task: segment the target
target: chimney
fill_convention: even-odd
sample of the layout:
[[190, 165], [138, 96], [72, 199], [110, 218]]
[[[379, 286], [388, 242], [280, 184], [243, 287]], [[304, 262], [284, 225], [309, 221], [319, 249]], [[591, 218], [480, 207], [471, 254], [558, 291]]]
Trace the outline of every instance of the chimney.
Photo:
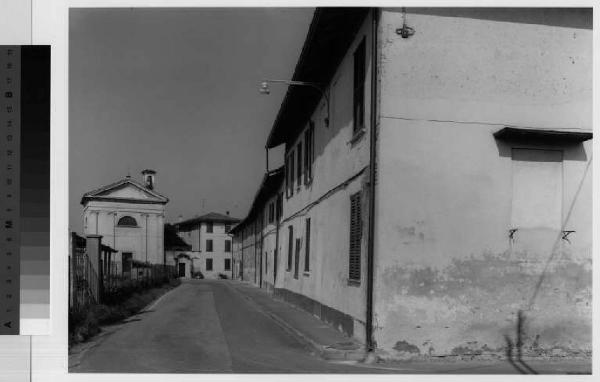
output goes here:
[[155, 181], [155, 176], [156, 172], [150, 169], [146, 169], [141, 172], [143, 179], [143, 183], [148, 189], [152, 190], [154, 189]]

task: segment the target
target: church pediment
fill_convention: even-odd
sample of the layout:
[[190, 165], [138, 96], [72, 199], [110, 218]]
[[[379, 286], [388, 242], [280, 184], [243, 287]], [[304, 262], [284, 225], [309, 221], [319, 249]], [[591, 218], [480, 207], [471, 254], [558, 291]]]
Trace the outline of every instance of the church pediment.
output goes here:
[[122, 201], [132, 203], [149, 203], [164, 204], [168, 202], [168, 198], [167, 198], [153, 190], [150, 189], [130, 178], [126, 178], [118, 182], [108, 185], [87, 193], [82, 197], [81, 204], [85, 204], [89, 200]]

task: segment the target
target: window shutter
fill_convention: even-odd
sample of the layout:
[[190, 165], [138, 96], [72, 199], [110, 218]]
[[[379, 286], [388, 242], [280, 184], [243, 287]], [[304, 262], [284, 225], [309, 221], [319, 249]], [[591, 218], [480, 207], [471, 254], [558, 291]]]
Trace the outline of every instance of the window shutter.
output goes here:
[[351, 197], [350, 225], [349, 259], [349, 279], [359, 281], [361, 277], [361, 248], [362, 228], [361, 205], [361, 192], [353, 194]]

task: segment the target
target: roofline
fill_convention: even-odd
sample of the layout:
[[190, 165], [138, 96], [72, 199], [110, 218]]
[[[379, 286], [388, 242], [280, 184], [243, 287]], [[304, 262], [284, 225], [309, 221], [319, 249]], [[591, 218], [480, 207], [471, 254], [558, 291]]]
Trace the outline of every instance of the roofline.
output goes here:
[[[248, 220], [253, 216], [254, 209], [257, 200], [266, 183], [270, 176], [274, 176], [284, 172], [284, 166], [269, 171], [264, 174], [261, 182], [255, 194], [250, 208], [248, 213], [246, 217], [240, 221], [237, 225], [230, 230], [230, 233], [235, 233], [246, 225]], [[283, 178], [282, 181], [283, 184]]]
[[[363, 7], [317, 7], [315, 11], [305, 40], [291, 80], [296, 81], [305, 81], [320, 82], [315, 81], [311, 78], [300, 78], [300, 72], [307, 70], [305, 66], [309, 61], [307, 57], [311, 52], [311, 48], [318, 44], [319, 39], [317, 37], [318, 29], [322, 27], [321, 23], [327, 12], [338, 12], [343, 9], [361, 13], [353, 13], [352, 17], [360, 17], [361, 22], [352, 28], [349, 34], [342, 35], [343, 38], [354, 39], [369, 11], [375, 8]], [[287, 113], [294, 96], [299, 94], [303, 91], [303, 87], [299, 87], [289, 86], [283, 99], [276, 117], [266, 141], [265, 148], [274, 148], [284, 143], [277, 136], [279, 130], [284, 128], [283, 125], [288, 126], [282, 120]], [[316, 93], [310, 96], [317, 99], [309, 101], [316, 103], [311, 109], [311, 114], [317, 108], [322, 97], [322, 95]], [[321, 84], [324, 88], [330, 83], [332, 78], [335, 74], [335, 69]], [[333, 61], [337, 62], [336, 67], [339, 66], [338, 58], [342, 59], [347, 52], [346, 50], [338, 57], [332, 54], [335, 59]], [[329, 68], [321, 69], [321, 73], [325, 73]], [[353, 22], [357, 20], [352, 19]]]
[[[149, 189], [139, 182], [129, 177], [125, 177], [117, 181], [93, 190], [85, 193], [82, 197], [80, 204], [84, 205], [87, 200], [99, 200], [118, 199], [112, 201], [122, 201], [128, 199], [135, 203], [149, 204], [165, 204], [169, 202], [170, 199], [154, 190]], [[106, 190], [120, 186], [126, 183], [129, 183], [154, 196], [163, 200], [159, 201], [141, 201], [137, 199], [122, 198], [114, 197], [106, 197], [95, 195], [96, 194]]]

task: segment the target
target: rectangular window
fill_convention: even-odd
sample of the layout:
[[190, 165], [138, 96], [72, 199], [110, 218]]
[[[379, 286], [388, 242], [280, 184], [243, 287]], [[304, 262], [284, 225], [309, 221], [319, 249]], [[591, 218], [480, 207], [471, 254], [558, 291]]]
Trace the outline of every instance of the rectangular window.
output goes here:
[[305, 272], [309, 272], [310, 268], [310, 239], [311, 219], [307, 217], [306, 222], [306, 232], [305, 236], [306, 240], [305, 247], [305, 253], [304, 270]]
[[362, 228], [361, 205], [361, 193], [358, 192], [350, 196], [350, 222], [349, 245], [349, 279], [355, 281], [360, 281], [361, 275], [361, 248]]
[[281, 193], [279, 193], [277, 197], [276, 204], [276, 219], [278, 220], [281, 218], [282, 214], [282, 210], [283, 194]]
[[229, 240], [225, 240], [225, 252], [231, 252], [231, 241]]
[[225, 232], [228, 233], [229, 233], [229, 232], [231, 229], [231, 224], [229, 223], [225, 223], [224, 228], [225, 226]]
[[206, 270], [208, 271], [212, 271], [213, 269], [213, 259], [211, 258], [207, 258], [206, 261]]
[[366, 63], [365, 39], [363, 39], [355, 51], [353, 56], [354, 62], [353, 94], [353, 128], [354, 134], [364, 127], [364, 110]]
[[132, 269], [132, 253], [128, 252], [123, 252], [122, 255], [122, 273], [130, 273]]
[[206, 251], [208, 252], [212, 252], [213, 250], [213, 240], [211, 239], [207, 239], [206, 242]]
[[294, 174], [294, 152], [293, 150], [289, 153], [288, 160], [288, 164], [286, 173], [287, 187], [288, 194], [287, 195], [288, 198], [292, 196], [293, 196], [294, 190], [294, 183], [295, 179]]
[[287, 270], [290, 271], [292, 267], [293, 246], [293, 227], [289, 225], [288, 230], [288, 253]]
[[302, 180], [302, 142], [299, 142], [297, 146], [297, 167], [296, 182], [298, 187], [300, 187]]
[[275, 216], [274, 207], [274, 203], [272, 202], [270, 203], [269, 204], [269, 208], [268, 213], [269, 217], [268, 222], [271, 223], [274, 221]]
[[265, 261], [264, 269], [265, 275], [268, 271], [268, 254], [269, 253], [265, 252], [264, 257], [264, 263]]
[[231, 259], [224, 259], [224, 270], [231, 270]]
[[289, 156], [286, 156], [284, 162], [285, 160], [285, 194], [286, 198], [289, 198], [289, 180], [290, 170], [289, 165], [290, 163]]
[[300, 238], [297, 238], [296, 241], [295, 255], [294, 262], [294, 278], [298, 279], [299, 268], [299, 264], [300, 252], [301, 242]]
[[206, 225], [206, 232], [209, 233], [213, 233], [213, 222], [207, 222]]
[[307, 184], [312, 180], [312, 165], [314, 161], [314, 122], [310, 120], [309, 125], [304, 134], [305, 149], [304, 152], [304, 183]]

